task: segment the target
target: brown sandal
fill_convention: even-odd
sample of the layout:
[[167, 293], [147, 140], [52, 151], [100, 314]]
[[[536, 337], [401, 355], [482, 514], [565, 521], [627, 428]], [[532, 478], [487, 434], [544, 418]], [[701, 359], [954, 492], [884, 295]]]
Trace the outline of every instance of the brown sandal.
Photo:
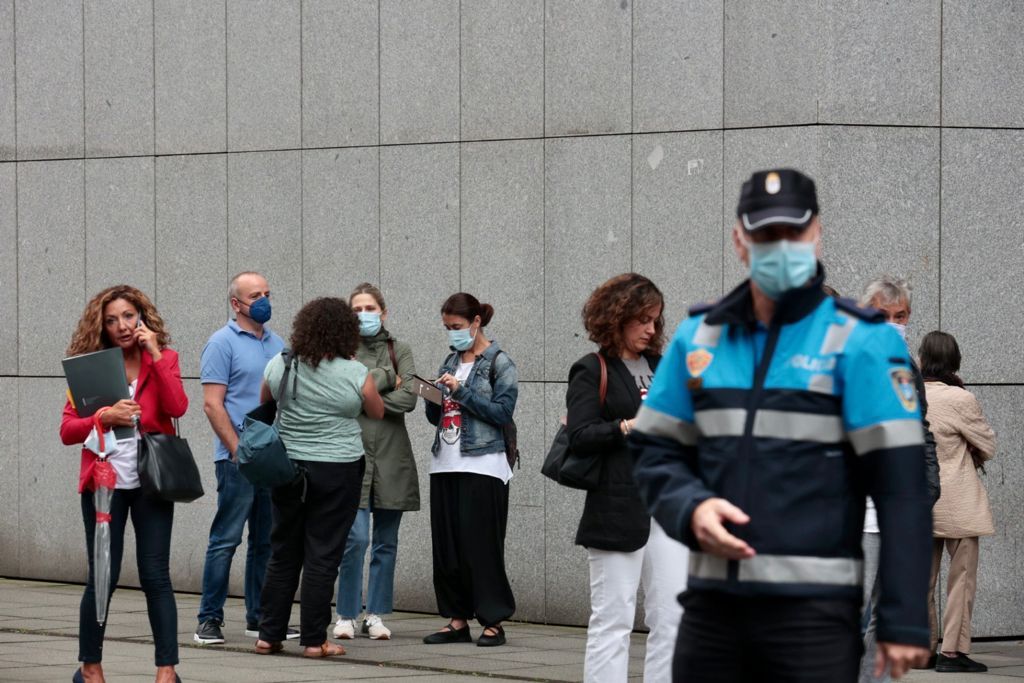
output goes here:
[[283, 650], [284, 647], [282, 642], [268, 643], [262, 646], [260, 643], [265, 641], [258, 640], [254, 646], [254, 651], [256, 654], [267, 655], [274, 654]]
[[321, 658], [345, 655], [346, 651], [344, 647], [340, 645], [331, 644], [329, 641], [324, 641], [315, 652], [311, 652], [307, 649], [303, 649], [303, 656], [309, 658]]

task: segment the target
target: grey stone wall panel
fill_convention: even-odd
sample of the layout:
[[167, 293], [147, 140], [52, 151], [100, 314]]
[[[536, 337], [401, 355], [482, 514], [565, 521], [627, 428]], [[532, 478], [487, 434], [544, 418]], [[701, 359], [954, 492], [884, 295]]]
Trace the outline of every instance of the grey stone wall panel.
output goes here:
[[154, 150], [154, 84], [153, 5], [143, 3], [127, 3], [115, 0], [101, 0], [85, 3], [85, 149], [88, 157], [152, 154]]
[[[513, 470], [513, 479], [510, 485], [510, 503], [520, 508], [535, 507], [544, 508], [544, 497], [543, 476], [539, 471], [549, 444], [545, 442], [543, 429], [546, 413], [544, 386], [543, 382], [526, 382], [520, 381], [518, 398], [514, 416], [518, 429], [518, 443], [521, 456], [520, 467]], [[530, 538], [535, 541], [538, 533], [543, 533], [543, 518], [539, 518], [538, 523], [532, 527], [528, 527]], [[526, 526], [520, 522], [516, 522], [509, 527]], [[542, 585], [542, 581], [533, 587], [538, 588]]]
[[301, 142], [302, 129], [301, 108], [301, 16], [299, 0], [227, 0], [227, 85], [228, 147], [229, 151], [298, 148]]
[[0, 244], [6, 245], [0, 252], [0, 318], [6, 323], [0, 326], [0, 375], [18, 375], [18, 370], [18, 269], [17, 229], [16, 218], [17, 203], [16, 196], [16, 177], [17, 169], [15, 164], [1, 164], [0, 169]]
[[633, 8], [633, 128], [634, 132], [719, 128], [723, 126], [723, 0], [635, 0]]
[[19, 563], [20, 495], [20, 463], [22, 459], [19, 441], [20, 429], [18, 419], [20, 408], [18, 385], [21, 380], [16, 377], [0, 377], [0, 421], [5, 427], [0, 432], [0, 545], [5, 549], [0, 555], [0, 576], [21, 576]]
[[229, 276], [244, 270], [255, 270], [264, 274], [271, 287], [274, 312], [271, 327], [286, 339], [290, 334], [292, 318], [302, 303], [301, 216], [301, 151], [273, 152], [228, 155], [228, 216], [227, 259]]
[[227, 148], [226, 111], [226, 9], [224, 4], [195, 0], [184, 0], [173, 3], [158, 3], [154, 4], [155, 62], [155, 103], [156, 154], [199, 152], [224, 152]]
[[13, 0], [1, 0], [0, 5], [0, 162], [16, 159], [15, 114], [15, 62], [14, 19], [15, 13]]
[[[457, 145], [418, 145], [381, 148], [381, 288], [389, 304], [389, 329], [412, 347], [417, 367], [426, 377], [432, 377], [449, 351], [440, 313], [441, 304], [451, 294], [459, 291], [459, 161]], [[411, 264], [430, 264], [425, 268], [416, 268], [416, 277], [409, 277]]]
[[724, 125], [729, 127], [805, 124], [817, 122], [816, 105], [820, 74], [820, 10], [818, 0], [778, 0], [768, 3], [750, 3], [743, 0], [725, 0], [725, 92]]
[[722, 212], [722, 179], [723, 133], [713, 132], [677, 133], [633, 136], [633, 269], [653, 280], [665, 296], [666, 335], [670, 338], [676, 326], [686, 317], [690, 305], [719, 298], [722, 293], [723, 234], [719, 217]]
[[[506, 570], [516, 603], [515, 620], [544, 621], [546, 599], [544, 588], [546, 568], [546, 547], [537, 540], [544, 530], [545, 510], [543, 506], [530, 506], [511, 504], [509, 510], [507, 538], [505, 544], [505, 558]], [[514, 479], [510, 483], [513, 493], [517, 486], [525, 486], [527, 482]]]
[[1020, 39], [1020, 28], [1024, 20], [1024, 6], [1014, 0], [990, 0], [982, 5], [968, 0], [943, 0], [942, 99], [942, 124], [950, 126], [1024, 127], [1024, 44]]
[[382, 143], [430, 142], [454, 141], [460, 138], [459, 65], [459, 0], [426, 0], [413, 4], [392, 0], [381, 0], [380, 7], [380, 134]]
[[379, 134], [378, 5], [357, 0], [302, 0], [302, 109], [303, 143], [304, 147], [317, 147], [377, 144]]
[[15, 5], [16, 47], [16, 98], [19, 159], [48, 159], [82, 157], [84, 144], [83, 99], [83, 24], [81, 4], [54, 0], [23, 0]]
[[[986, 464], [986, 473], [981, 478], [991, 502], [996, 534], [981, 538], [977, 592], [972, 621], [972, 637], [1005, 636], [1024, 632], [1024, 575], [1018, 570], [1024, 560], [1020, 543], [1024, 526], [1019, 512], [1024, 504], [1024, 434], [1020, 427], [1020, 406], [1024, 400], [1024, 386], [968, 386], [978, 399], [984, 414], [996, 433], [997, 442], [995, 459]], [[964, 348], [965, 360], [969, 354]], [[948, 558], [943, 563], [948, 567]]]
[[[432, 456], [429, 450], [436, 430], [426, 419], [421, 401], [414, 411], [407, 415], [406, 423], [417, 464], [421, 504], [420, 511], [404, 513], [401, 525], [395, 584], [395, 608], [432, 614], [438, 611], [432, 583], [432, 542], [430, 526], [430, 488], [429, 469]], [[429, 366], [417, 356], [417, 369]], [[442, 626], [442, 618], [438, 617], [438, 629]], [[385, 289], [385, 297], [390, 296]]]
[[20, 576], [84, 583], [87, 577], [88, 567], [78, 486], [81, 446], [62, 446], [59, 437], [59, 427], [66, 398], [66, 384], [63, 377], [45, 378], [20, 377], [17, 382], [19, 406], [32, 406], [31, 411], [19, 407], [17, 452], [21, 454], [32, 453], [31, 467], [19, 468], [19, 525], [17, 538]]
[[85, 188], [86, 204], [85, 225], [86, 293], [89, 298], [106, 287], [118, 284], [128, 284], [138, 288], [151, 297], [155, 296], [154, 178], [154, 159], [150, 157], [91, 159], [85, 162]]
[[631, 139], [626, 136], [547, 140], [545, 150], [545, 239], [544, 243], [545, 277], [544, 315], [545, 331], [545, 380], [550, 381], [566, 381], [571, 363], [594, 348], [583, 328], [579, 314], [590, 292], [609, 277], [629, 270], [631, 266]]
[[543, 244], [544, 142], [539, 140], [463, 144], [461, 152], [461, 287], [496, 308], [495, 316], [487, 329], [488, 338], [497, 338], [516, 363], [520, 380], [541, 380], [543, 376], [544, 346], [544, 264], [540, 251]]
[[545, 31], [545, 135], [580, 135], [628, 132], [631, 128], [631, 54], [632, 11], [629, 3], [609, 0], [590, 2], [582, 0], [548, 0], [546, 4]]
[[1020, 189], [1024, 176], [1019, 163], [1024, 150], [1024, 132], [1017, 130], [944, 130], [942, 140], [942, 329], [957, 337], [963, 353], [962, 376], [969, 382], [1024, 382], [1024, 341], [1018, 331], [1024, 326], [1024, 310], [1013, 294], [1024, 274], [1024, 251], [1021, 238]]
[[820, 91], [819, 122], [886, 125], [937, 125], [939, 121], [941, 0], [914, 0], [898, 3], [880, 3], [861, 0], [850, 2], [827, 0], [822, 9], [821, 45], [823, 75]]
[[[375, 284], [380, 282], [379, 185], [379, 147], [345, 149], [309, 150], [303, 151], [303, 289], [305, 301], [320, 296], [347, 297], [355, 285], [366, 280]], [[385, 292], [385, 302], [390, 299]]]
[[913, 288], [913, 313], [907, 338], [913, 349], [924, 332], [938, 327], [939, 281], [939, 132], [934, 129], [857, 127], [836, 127], [822, 130], [820, 141], [820, 174], [815, 176], [822, 210], [824, 257], [829, 281], [844, 296], [858, 299], [870, 279], [884, 273], [906, 278]]
[[178, 351], [182, 375], [192, 377], [199, 377], [201, 351], [209, 336], [227, 321], [227, 283], [233, 273], [228, 274], [227, 241], [227, 157], [223, 155], [186, 155], [156, 158], [156, 303], [172, 337], [172, 347]]
[[542, 135], [544, 126], [544, 0], [527, 0], [511, 3], [494, 0], [461, 2], [461, 140], [533, 137]]
[[20, 315], [18, 320], [19, 374], [63, 377], [60, 363], [85, 304], [84, 174], [82, 161], [55, 161], [18, 164], [18, 272], [19, 310], [41, 312], [46, 314]]

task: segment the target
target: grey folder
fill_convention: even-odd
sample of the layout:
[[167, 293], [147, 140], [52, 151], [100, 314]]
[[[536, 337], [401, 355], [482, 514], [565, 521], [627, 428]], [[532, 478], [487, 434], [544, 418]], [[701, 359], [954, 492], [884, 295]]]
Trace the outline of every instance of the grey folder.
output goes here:
[[[62, 363], [73, 403], [80, 417], [90, 417], [101, 407], [114, 405], [118, 400], [130, 398], [129, 389], [125, 371], [123, 351], [117, 347], [62, 359]], [[134, 434], [134, 427], [115, 427], [115, 435], [119, 440], [131, 438]]]

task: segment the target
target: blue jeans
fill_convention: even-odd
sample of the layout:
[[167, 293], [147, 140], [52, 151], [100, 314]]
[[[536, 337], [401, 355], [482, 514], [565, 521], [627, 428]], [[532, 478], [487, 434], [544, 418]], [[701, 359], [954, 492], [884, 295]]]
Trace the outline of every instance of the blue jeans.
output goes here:
[[270, 553], [270, 534], [272, 522], [272, 509], [269, 489], [253, 487], [239, 472], [237, 464], [228, 460], [220, 460], [215, 463], [218, 495], [218, 508], [211, 527], [202, 583], [203, 591], [198, 617], [200, 623], [210, 620], [223, 623], [223, 609], [227, 595], [231, 564], [236, 549], [241, 542], [243, 529], [248, 520], [248, 535], [244, 587], [247, 625], [259, 624], [260, 616], [260, 594]]
[[354, 619], [360, 614], [362, 606], [362, 592], [364, 559], [370, 542], [370, 518], [372, 512], [373, 522], [373, 533], [366, 608], [369, 614], [390, 614], [393, 608], [393, 592], [399, 528], [403, 511], [378, 509], [359, 509], [349, 535], [341, 563], [337, 589], [336, 611], [339, 616]]

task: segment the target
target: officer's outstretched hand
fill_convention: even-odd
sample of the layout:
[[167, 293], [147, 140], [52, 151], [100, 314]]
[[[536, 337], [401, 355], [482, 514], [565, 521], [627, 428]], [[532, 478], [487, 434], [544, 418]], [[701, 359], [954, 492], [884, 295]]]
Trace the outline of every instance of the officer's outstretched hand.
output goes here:
[[723, 524], [727, 522], [742, 525], [748, 523], [750, 519], [747, 514], [723, 498], [710, 498], [699, 504], [695, 509], [691, 518], [691, 528], [702, 549], [709, 554], [728, 559], [745, 559], [755, 556], [755, 551], [746, 542], [729, 533]]
[[878, 642], [874, 670], [874, 678], [881, 678], [888, 664], [891, 677], [896, 680], [904, 675], [911, 667], [924, 665], [930, 655], [928, 648], [909, 645], [883, 642]]

